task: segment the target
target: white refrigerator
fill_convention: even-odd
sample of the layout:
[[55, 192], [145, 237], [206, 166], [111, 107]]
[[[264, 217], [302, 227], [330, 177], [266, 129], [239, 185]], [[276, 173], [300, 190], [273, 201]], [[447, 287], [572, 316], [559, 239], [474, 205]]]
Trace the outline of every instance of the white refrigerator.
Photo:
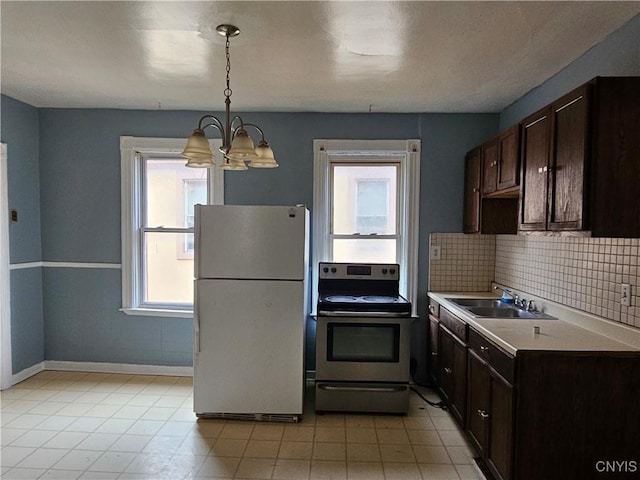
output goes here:
[[303, 411], [305, 374], [304, 367], [305, 328], [308, 304], [309, 211], [303, 206], [290, 207], [270, 206], [195, 206], [194, 379], [194, 411], [198, 416], [281, 421], [299, 421]]

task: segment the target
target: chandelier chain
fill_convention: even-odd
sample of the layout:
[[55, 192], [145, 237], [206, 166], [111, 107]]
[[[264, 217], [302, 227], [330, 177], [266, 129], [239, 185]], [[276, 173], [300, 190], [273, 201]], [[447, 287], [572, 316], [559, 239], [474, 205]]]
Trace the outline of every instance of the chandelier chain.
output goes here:
[[224, 94], [227, 99], [232, 95], [232, 91], [230, 88], [230, 67], [231, 69], [230, 60], [230, 42], [229, 35], [226, 35], [226, 42], [225, 46], [226, 56], [226, 88]]

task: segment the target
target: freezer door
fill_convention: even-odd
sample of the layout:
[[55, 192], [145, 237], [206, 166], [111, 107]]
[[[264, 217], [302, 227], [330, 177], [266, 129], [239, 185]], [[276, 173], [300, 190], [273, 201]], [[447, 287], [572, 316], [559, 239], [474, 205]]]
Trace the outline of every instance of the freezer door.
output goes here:
[[210, 205], [206, 206], [197, 205], [195, 213], [195, 278], [238, 279], [269, 279], [304, 280], [308, 267], [308, 212], [305, 207], [249, 206]]
[[219, 413], [281, 414], [302, 415], [304, 382], [305, 284], [299, 281], [196, 280], [196, 290], [194, 376], [194, 410], [196, 414]]

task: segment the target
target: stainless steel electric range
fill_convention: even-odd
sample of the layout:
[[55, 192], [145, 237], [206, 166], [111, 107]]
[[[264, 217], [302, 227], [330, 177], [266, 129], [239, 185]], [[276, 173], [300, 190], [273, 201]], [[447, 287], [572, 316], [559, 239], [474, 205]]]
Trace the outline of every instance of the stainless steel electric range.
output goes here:
[[409, 404], [411, 303], [399, 294], [399, 264], [319, 263], [316, 345], [316, 371], [315, 404], [316, 411], [341, 411], [395, 413], [407, 413]]

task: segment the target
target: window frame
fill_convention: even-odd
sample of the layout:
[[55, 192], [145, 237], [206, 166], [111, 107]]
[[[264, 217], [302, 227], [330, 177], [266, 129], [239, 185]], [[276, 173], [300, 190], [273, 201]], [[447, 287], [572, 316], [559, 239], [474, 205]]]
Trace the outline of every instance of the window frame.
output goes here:
[[[316, 139], [313, 144], [314, 152], [313, 231], [312, 280], [312, 315], [316, 314], [318, 278], [318, 263], [331, 260], [331, 242], [334, 237], [331, 226], [332, 164], [340, 162], [369, 164], [398, 162], [400, 164], [397, 187], [399, 204], [397, 209], [398, 215], [396, 219], [398, 231], [391, 237], [401, 236], [397, 246], [397, 258], [400, 265], [400, 291], [412, 304], [412, 314], [417, 315], [419, 216], [420, 176], [420, 159], [421, 143], [419, 139], [396, 140], [345, 140]], [[381, 240], [387, 236], [374, 236]]]
[[[167, 155], [173, 156], [179, 155], [184, 148], [187, 139], [120, 136], [121, 167], [121, 237], [122, 259], [122, 312], [132, 315], [193, 318], [193, 305], [181, 304], [143, 304], [142, 299], [143, 277], [142, 262], [143, 248], [142, 239], [143, 215], [141, 204], [144, 200], [144, 174], [142, 156], [156, 155], [160, 157]], [[209, 204], [224, 204], [224, 170], [212, 168], [208, 171], [207, 196]], [[212, 151], [217, 151], [221, 144], [221, 139], [210, 139], [209, 143]], [[173, 229], [163, 229], [169, 232]]]

